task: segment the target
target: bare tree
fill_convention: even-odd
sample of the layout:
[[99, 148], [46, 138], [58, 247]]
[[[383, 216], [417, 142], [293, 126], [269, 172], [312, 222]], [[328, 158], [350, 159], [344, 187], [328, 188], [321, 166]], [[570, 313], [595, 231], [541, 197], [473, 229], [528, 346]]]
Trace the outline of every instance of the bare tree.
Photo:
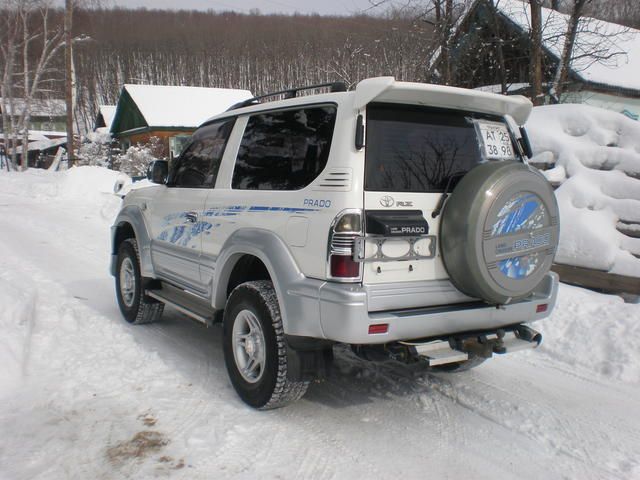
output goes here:
[[[49, 2], [45, 0], [9, 0], [5, 4], [10, 29], [2, 40], [1, 45], [3, 64], [2, 96], [3, 100], [3, 122], [5, 133], [5, 145], [10, 146], [12, 151], [12, 161], [15, 166], [17, 153], [17, 139], [20, 131], [22, 135], [22, 168], [28, 168], [28, 158], [29, 127], [31, 120], [31, 110], [35, 99], [41, 91], [42, 78], [56, 73], [50, 66], [62, 46], [62, 32], [60, 26], [51, 21], [51, 11]], [[15, 72], [19, 64], [21, 71]], [[10, 131], [7, 136], [7, 125]]]
[[531, 88], [531, 94], [534, 105], [541, 105], [544, 100], [542, 89], [542, 25], [541, 0], [530, 0], [531, 16], [531, 64], [530, 68]]
[[595, 63], [599, 63], [613, 67], [617, 65], [618, 57], [627, 55], [625, 51], [617, 46], [618, 40], [625, 38], [630, 31], [626, 28], [611, 24], [586, 16], [587, 9], [594, 5], [594, 0], [570, 0], [570, 11], [566, 24], [566, 31], [562, 33], [563, 37], [563, 45], [552, 83], [551, 96], [555, 101], [559, 101], [569, 78], [569, 70], [580, 71], [586, 69]]
[[571, 12], [567, 23], [567, 27], [563, 49], [556, 70], [553, 81], [552, 90], [552, 95], [559, 101], [563, 89], [563, 86], [567, 79], [572, 57], [580, 20], [583, 15], [585, 6], [593, 0], [573, 0]]
[[[451, 52], [456, 32], [455, 24], [465, 12], [470, 2], [467, 0], [429, 0], [423, 12], [424, 21], [432, 25], [434, 29], [434, 39], [432, 43], [432, 54], [430, 55], [432, 59], [438, 58], [438, 62], [428, 65], [427, 80], [432, 81], [436, 79], [441, 83], [447, 85], [451, 84], [453, 80], [453, 66], [451, 58]], [[437, 75], [435, 75], [437, 68]]]
[[74, 0], [65, 0], [64, 31], [65, 57], [65, 92], [66, 114], [67, 152], [67, 157], [68, 165], [72, 165], [75, 159], [74, 142], [73, 115], [74, 111], [73, 91], [74, 87], [73, 50], [73, 44], [72, 27], [74, 4]]
[[5, 1], [1, 4], [3, 13], [3, 20], [0, 31], [0, 51], [2, 62], [2, 82], [0, 85], [0, 94], [2, 97], [2, 110], [3, 132], [5, 152], [12, 151], [11, 162], [15, 169], [16, 161], [16, 144], [17, 134], [16, 123], [14, 119], [15, 112], [14, 97], [14, 80], [16, 59], [19, 47], [19, 29], [18, 12], [13, 4], [14, 2]]

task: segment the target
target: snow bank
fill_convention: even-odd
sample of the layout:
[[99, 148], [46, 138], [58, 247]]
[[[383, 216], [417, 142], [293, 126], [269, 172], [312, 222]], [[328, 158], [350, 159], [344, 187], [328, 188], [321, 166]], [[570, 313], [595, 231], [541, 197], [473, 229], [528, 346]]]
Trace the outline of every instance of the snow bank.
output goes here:
[[640, 239], [623, 234], [616, 228], [625, 225], [629, 231], [640, 223], [640, 124], [618, 113], [583, 105], [565, 105], [535, 107], [527, 125], [535, 155], [531, 163], [553, 167], [545, 173], [551, 182], [559, 186], [556, 193], [560, 209], [561, 230], [559, 251], [556, 259], [558, 263], [592, 268], [619, 274], [640, 277]]
[[572, 368], [577, 367], [600, 376], [625, 383], [640, 384], [640, 305], [628, 304], [619, 296], [598, 294], [579, 288], [561, 284], [557, 305], [551, 317], [533, 326], [542, 331], [545, 340], [539, 350], [558, 362]]
[[41, 203], [60, 203], [60, 208], [65, 208], [66, 204], [72, 203], [83, 207], [89, 213], [97, 213], [105, 220], [112, 220], [120, 209], [121, 198], [114, 193], [114, 186], [117, 182], [123, 185], [123, 189], [127, 191], [132, 188], [132, 180], [128, 175], [102, 167], [94, 166], [82, 166], [63, 171], [54, 172], [38, 169], [30, 169], [24, 172], [11, 172], [1, 171], [0, 176], [0, 192], [19, 196], [23, 196]]
[[33, 319], [36, 295], [34, 289], [24, 280], [3, 268], [0, 274], [0, 304], [3, 308], [0, 317], [0, 360], [0, 399], [4, 392], [8, 392], [19, 384], [27, 361], [29, 348], [29, 341]]
[[65, 197], [72, 198], [102, 197], [106, 194], [113, 194], [116, 181], [122, 181], [126, 183], [131, 183], [131, 178], [124, 174], [116, 171], [96, 166], [84, 166], [82, 167], [76, 167], [62, 173], [60, 194]]
[[81, 166], [62, 171], [52, 172], [41, 169], [30, 169], [24, 172], [12, 172], [0, 171], [0, 177], [2, 181], [2, 192], [17, 195], [27, 195], [32, 199], [47, 201], [54, 197], [77, 198], [101, 198], [106, 194], [113, 194], [116, 181], [120, 181], [124, 184], [131, 184], [132, 180], [128, 175], [102, 167], [94, 166]]

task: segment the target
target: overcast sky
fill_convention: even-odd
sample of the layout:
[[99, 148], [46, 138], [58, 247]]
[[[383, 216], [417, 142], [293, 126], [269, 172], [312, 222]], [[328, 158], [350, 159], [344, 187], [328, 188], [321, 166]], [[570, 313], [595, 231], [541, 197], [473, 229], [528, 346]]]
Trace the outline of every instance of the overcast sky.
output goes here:
[[225, 10], [231, 10], [247, 14], [252, 9], [258, 9], [263, 13], [284, 13], [291, 14], [296, 12], [305, 13], [318, 13], [322, 15], [336, 14], [341, 15], [348, 15], [362, 12], [371, 6], [370, 0], [106, 0], [101, 3], [108, 5], [116, 5], [128, 8], [137, 8], [142, 7], [162, 9], [191, 9], [206, 10], [211, 9], [220, 11]]

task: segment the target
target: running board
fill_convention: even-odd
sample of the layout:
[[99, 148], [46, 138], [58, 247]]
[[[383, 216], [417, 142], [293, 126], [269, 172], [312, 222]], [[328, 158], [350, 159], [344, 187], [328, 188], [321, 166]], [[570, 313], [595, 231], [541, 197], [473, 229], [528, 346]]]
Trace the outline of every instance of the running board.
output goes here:
[[150, 297], [163, 303], [171, 306], [182, 313], [210, 327], [214, 323], [215, 315], [215, 310], [208, 306], [205, 300], [198, 297], [185, 291], [167, 284], [163, 283], [161, 289], [156, 289], [146, 290], [145, 294]]

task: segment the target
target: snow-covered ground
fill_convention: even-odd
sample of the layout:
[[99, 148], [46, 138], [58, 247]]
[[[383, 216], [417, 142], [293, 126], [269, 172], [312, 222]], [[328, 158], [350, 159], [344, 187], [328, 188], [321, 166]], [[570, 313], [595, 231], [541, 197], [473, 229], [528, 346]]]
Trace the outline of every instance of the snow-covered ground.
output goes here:
[[640, 278], [640, 239], [636, 232], [640, 232], [640, 123], [618, 113], [590, 106], [562, 104], [534, 108], [527, 125], [535, 155], [531, 163], [554, 167], [544, 172], [550, 181], [560, 187], [556, 190], [560, 211], [561, 228], [559, 249], [555, 260], [559, 263], [591, 268]]
[[473, 371], [455, 375], [437, 374], [390, 364], [368, 364], [339, 348], [335, 371], [328, 381], [312, 386], [305, 398], [288, 408], [259, 413], [244, 405], [233, 392], [225, 371], [218, 327], [206, 329], [170, 310], [159, 324], [134, 327], [123, 322], [114, 299], [112, 278], [108, 275], [109, 225], [119, 206], [119, 198], [111, 193], [117, 174], [95, 167], [83, 167], [64, 173], [39, 172], [0, 174], [0, 480], [39, 479], [210, 478], [428, 478], [621, 479], [640, 478], [640, 305], [625, 304], [618, 298], [562, 285], [558, 306], [551, 318], [536, 325], [546, 337], [540, 349], [493, 359]]

